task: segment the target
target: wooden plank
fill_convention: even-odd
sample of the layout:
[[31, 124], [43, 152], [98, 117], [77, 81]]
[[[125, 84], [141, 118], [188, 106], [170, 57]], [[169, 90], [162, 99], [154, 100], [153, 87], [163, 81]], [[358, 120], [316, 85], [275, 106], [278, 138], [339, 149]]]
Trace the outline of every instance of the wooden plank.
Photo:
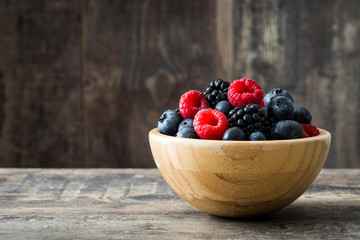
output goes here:
[[94, 1], [48, 1], [40, 0], [30, 1], [0, 0], [0, 166], [33, 167], [154, 167], [147, 139], [147, 132], [155, 126], [158, 118], [164, 110], [176, 107], [181, 94], [190, 89], [203, 90], [210, 81], [218, 77], [231, 80], [242, 77], [249, 77], [259, 81], [266, 91], [277, 85], [288, 90], [294, 95], [296, 106], [304, 106], [312, 110], [315, 124], [330, 131], [333, 137], [326, 167], [360, 167], [360, 148], [359, 107], [360, 49], [359, 8], [360, 2], [355, 0], [287, 1], [212, 0], [204, 2], [187, 1]]
[[[313, 123], [332, 132], [333, 142], [325, 167], [359, 167], [359, 143], [360, 129], [357, 125], [360, 116], [356, 105], [360, 88], [358, 65], [360, 50], [355, 43], [360, 41], [358, 1], [247, 1], [243, 1], [207, 1], [206, 4], [187, 1], [169, 3], [158, 1], [154, 3], [126, 1], [120, 3], [91, 1], [87, 5], [87, 63], [88, 83], [86, 101], [88, 128], [89, 166], [118, 167], [149, 167], [153, 166], [147, 140], [147, 132], [156, 125], [157, 117], [166, 109], [176, 107], [179, 96], [188, 89], [202, 89], [214, 78], [219, 76], [231, 80], [242, 77], [248, 77], [259, 81], [266, 91], [274, 87], [283, 87], [294, 95], [296, 106], [304, 106], [313, 112]], [[356, 98], [350, 100], [349, 96]]]
[[0, 169], [0, 234], [3, 239], [42, 239], [46, 238], [71, 239], [210, 239], [350, 239], [360, 239], [360, 170], [323, 169], [313, 185], [297, 200], [282, 210], [266, 216], [249, 219], [231, 219], [216, 217], [202, 212], [179, 198], [168, 186], [156, 169], [4, 169]]
[[25, 1], [0, 1], [0, 141], [0, 166], [7, 167], [79, 167], [83, 165], [81, 157], [80, 86], [80, 32], [79, 5], [78, 1], [64, 1], [58, 2], [38, 0], [29, 2]]
[[[231, 14], [223, 14], [230, 8], [232, 1], [224, 2], [223, 8], [218, 8], [219, 2], [212, 0], [205, 3], [191, 0], [181, 1], [87, 1], [87, 22], [86, 26], [87, 76], [86, 103], [88, 138], [88, 167], [151, 167], [155, 166], [151, 156], [148, 140], [148, 131], [156, 126], [158, 119], [162, 112], [169, 108], [177, 108], [179, 99], [182, 93], [192, 89], [205, 90], [209, 82], [219, 77], [228, 77], [231, 69], [231, 44], [223, 45], [229, 42], [225, 35], [218, 37], [218, 30], [222, 33], [229, 33], [227, 22], [231, 21]], [[226, 58], [229, 64], [222, 65], [221, 60]]]
[[360, 141], [359, 142], [360, 130], [358, 124], [360, 117], [358, 108], [360, 84], [360, 74], [359, 70], [360, 62], [360, 47], [356, 43], [360, 41], [360, 10], [360, 2], [355, 0], [339, 1], [334, 0], [328, 1], [252, 1], [244, 0], [234, 2], [234, 27], [235, 31], [234, 42], [235, 48], [234, 75], [248, 77], [259, 81], [266, 91], [276, 87], [282, 87], [293, 94], [295, 101], [295, 106], [306, 106], [313, 114], [313, 123], [322, 128], [326, 129], [332, 133], [332, 145], [325, 167], [359, 167]]

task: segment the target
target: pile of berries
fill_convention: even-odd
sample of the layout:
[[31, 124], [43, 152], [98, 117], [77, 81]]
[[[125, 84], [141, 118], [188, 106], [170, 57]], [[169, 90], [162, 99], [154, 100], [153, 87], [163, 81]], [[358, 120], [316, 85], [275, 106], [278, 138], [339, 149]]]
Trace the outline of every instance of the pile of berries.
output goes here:
[[255, 81], [250, 79], [243, 78], [230, 83], [219, 78], [211, 82], [209, 87], [203, 93], [195, 90], [191, 90], [183, 94], [180, 99], [178, 109], [165, 111], [161, 116], [158, 122], [158, 129], [160, 133], [173, 136], [187, 138], [195, 138], [219, 140], [250, 140], [254, 141], [265, 140], [273, 140], [303, 138], [319, 135], [319, 130], [315, 126], [311, 124], [312, 118], [310, 111], [303, 107], [294, 107], [294, 101], [292, 96], [286, 91], [280, 88], [274, 88], [265, 94], [259, 84]]

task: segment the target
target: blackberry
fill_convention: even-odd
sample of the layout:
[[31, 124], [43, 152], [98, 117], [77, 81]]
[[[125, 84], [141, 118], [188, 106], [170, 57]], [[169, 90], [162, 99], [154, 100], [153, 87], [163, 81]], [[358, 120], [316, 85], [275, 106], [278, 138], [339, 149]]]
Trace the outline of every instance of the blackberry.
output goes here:
[[270, 136], [271, 129], [275, 122], [274, 118], [268, 116], [266, 107], [260, 107], [256, 104], [249, 104], [245, 106], [238, 106], [230, 111], [228, 115], [229, 127], [234, 127], [236, 126], [240, 128], [244, 131], [248, 139], [252, 132], [262, 132], [266, 136]]
[[217, 103], [223, 100], [227, 100], [227, 96], [228, 88], [230, 85], [230, 83], [221, 79], [216, 79], [210, 83], [210, 86], [205, 90], [204, 94], [209, 103], [211, 108], [214, 108]]

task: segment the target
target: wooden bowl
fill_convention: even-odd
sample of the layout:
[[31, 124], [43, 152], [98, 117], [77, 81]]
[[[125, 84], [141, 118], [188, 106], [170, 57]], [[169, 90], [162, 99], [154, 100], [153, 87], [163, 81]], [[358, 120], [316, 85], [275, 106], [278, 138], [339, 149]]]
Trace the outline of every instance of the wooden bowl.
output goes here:
[[320, 135], [314, 137], [288, 140], [256, 141], [235, 141], [207, 140], [180, 138], [164, 135], [155, 128], [149, 132], [150, 147], [156, 164], [160, 172], [166, 181], [177, 194], [192, 205], [210, 214], [227, 217], [247, 217], [265, 214], [278, 210], [286, 206], [303, 194], [316, 178], [323, 166], [327, 156], [330, 145], [331, 136], [329, 132], [320, 129]]

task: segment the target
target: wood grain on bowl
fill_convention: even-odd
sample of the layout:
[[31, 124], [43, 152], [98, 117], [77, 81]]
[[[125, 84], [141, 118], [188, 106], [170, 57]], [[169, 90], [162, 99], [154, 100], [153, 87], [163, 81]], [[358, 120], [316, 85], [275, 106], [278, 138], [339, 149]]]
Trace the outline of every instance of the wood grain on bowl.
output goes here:
[[265, 214], [279, 209], [289, 204], [301, 196], [316, 178], [324, 164], [329, 150], [331, 136], [326, 130], [320, 130], [320, 135], [312, 138], [274, 141], [220, 141], [178, 138], [164, 135], [153, 129], [149, 134], [150, 145], [156, 165], [166, 181], [178, 195], [188, 202], [204, 211], [215, 215], [231, 217], [244, 217]]

